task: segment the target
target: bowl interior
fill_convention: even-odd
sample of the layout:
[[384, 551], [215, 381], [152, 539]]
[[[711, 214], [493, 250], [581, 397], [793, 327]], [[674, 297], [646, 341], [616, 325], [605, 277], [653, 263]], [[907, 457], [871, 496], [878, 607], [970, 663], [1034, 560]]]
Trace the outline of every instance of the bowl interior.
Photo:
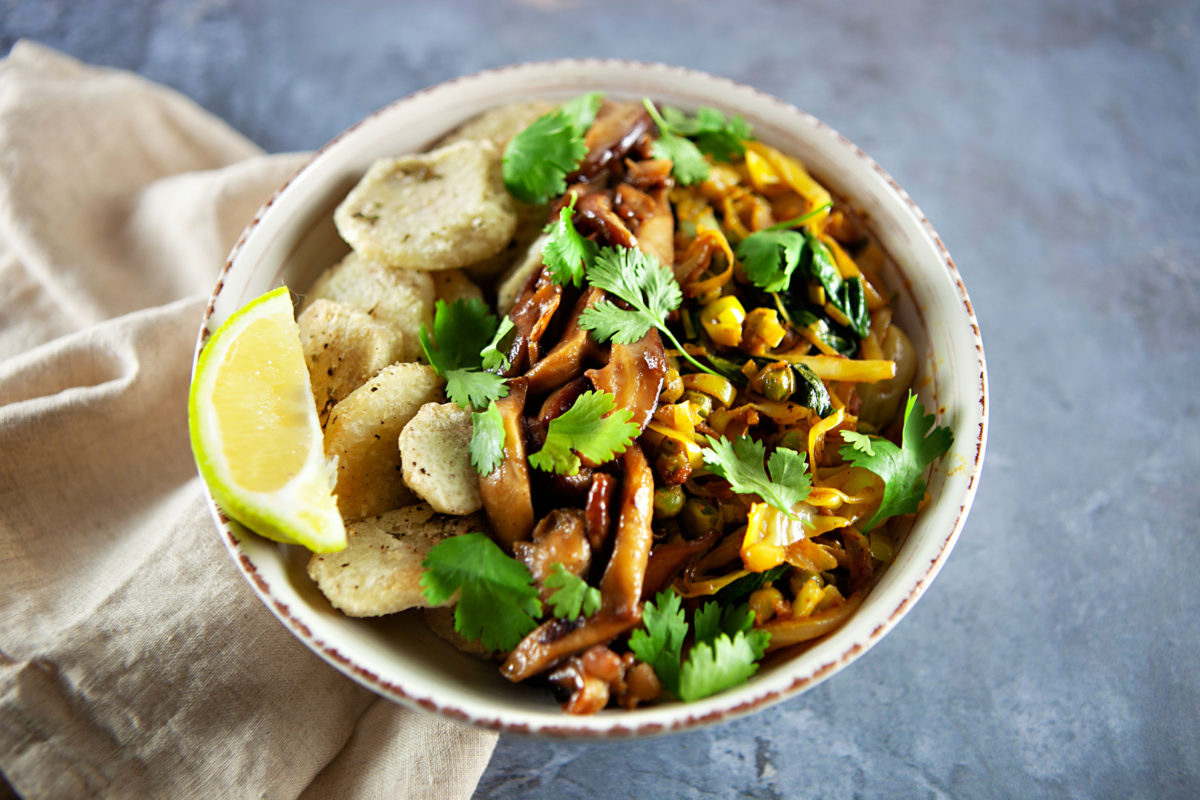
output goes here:
[[966, 291], [944, 247], [917, 207], [884, 171], [852, 143], [816, 119], [766, 94], [713, 76], [659, 65], [605, 61], [567, 61], [509, 67], [454, 80], [409, 96], [363, 120], [330, 143], [262, 208], [232, 253], [216, 289], [205, 324], [210, 331], [241, 304], [283, 283], [300, 294], [347, 250], [332, 222], [332, 211], [375, 158], [425, 150], [444, 133], [491, 106], [533, 97], [562, 100], [592, 89], [633, 100], [645, 96], [686, 109], [708, 104], [743, 116], [753, 124], [757, 138], [801, 159], [816, 178], [860, 212], [869, 229], [894, 262], [882, 277], [895, 298], [896, 317], [922, 356], [915, 381], [923, 402], [954, 432], [955, 444], [929, 479], [931, 500], [918, 517], [894, 560], [848, 624], [802, 652], [768, 662], [746, 685], [693, 704], [667, 704], [632, 712], [608, 711], [588, 717], [565, 716], [546, 691], [507, 683], [493, 665], [464, 655], [432, 634], [416, 611], [375, 620], [350, 619], [333, 610], [306, 574], [307, 552], [254, 537], [212, 508], [228, 548], [263, 600], [292, 631], [324, 659], [368, 687], [394, 699], [491, 727], [544, 734], [617, 735], [660, 732], [719, 720], [755, 709], [818, 683], [862, 654], [904, 615], [941, 567], [960, 531], [974, 494], [986, 440], [986, 372], [978, 330]]

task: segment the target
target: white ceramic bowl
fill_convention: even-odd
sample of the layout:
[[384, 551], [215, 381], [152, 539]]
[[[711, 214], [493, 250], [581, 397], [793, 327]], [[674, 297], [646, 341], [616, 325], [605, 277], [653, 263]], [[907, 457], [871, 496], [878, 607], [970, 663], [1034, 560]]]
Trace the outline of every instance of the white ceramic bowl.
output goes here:
[[545, 735], [617, 736], [659, 733], [719, 721], [756, 710], [816, 685], [861, 656], [910, 610], [943, 565], [961, 531], [974, 495], [984, 454], [987, 423], [986, 369], [977, 323], [963, 283], [939, 236], [902, 188], [857, 146], [812, 116], [752, 88], [691, 70], [625, 61], [571, 60], [506, 67], [452, 80], [408, 96], [364, 119], [330, 142], [259, 210], [234, 248], [216, 286], [203, 323], [200, 341], [237, 307], [281, 283], [301, 291], [347, 250], [331, 222], [334, 208], [375, 158], [423, 150], [452, 128], [491, 106], [534, 97], [563, 100], [590, 89], [633, 100], [644, 96], [685, 109], [709, 104], [749, 119], [759, 139], [801, 159], [817, 179], [854, 206], [899, 267], [883, 278], [898, 293], [896, 316], [923, 356], [916, 381], [923, 401], [954, 434], [954, 446], [929, 479], [931, 497], [895, 558], [852, 618], [842, 628], [787, 661], [767, 667], [742, 686], [695, 703], [660, 705], [634, 711], [607, 711], [584, 717], [566, 716], [545, 690], [509, 684], [492, 664], [463, 655], [428, 631], [419, 615], [404, 614], [374, 620], [352, 619], [334, 611], [305, 574], [306, 552], [258, 538], [226, 518], [209, 498], [211, 510], [227, 549], [263, 601], [294, 634], [329, 663], [363, 685], [391, 699], [487, 727]]

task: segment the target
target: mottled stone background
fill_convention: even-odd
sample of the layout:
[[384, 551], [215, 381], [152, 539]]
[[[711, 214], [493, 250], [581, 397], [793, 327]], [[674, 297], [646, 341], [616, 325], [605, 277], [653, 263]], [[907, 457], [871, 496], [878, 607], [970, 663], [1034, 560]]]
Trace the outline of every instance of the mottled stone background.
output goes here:
[[979, 315], [990, 369], [992, 424], [986, 466], [973, 514], [945, 570], [910, 616], [866, 656], [822, 686], [751, 718], [693, 733], [639, 742], [589, 744], [502, 737], [478, 796], [538, 798], [913, 797], [1200, 797], [1200, 478], [1200, 428], [1197, 424], [1200, 356], [1200, 3], [1093, 0], [924, 2], [631, 2], [443, 0], [437, 3], [335, 2], [4, 2], [0, 3], [0, 53], [25, 36], [91, 62], [127, 68], [182, 91], [271, 151], [314, 148], [366, 113], [406, 93], [459, 74], [509, 62], [571, 56], [604, 56], [663, 61], [709, 71], [760, 87], [812, 112], [868, 150], [919, 202], [956, 258]]

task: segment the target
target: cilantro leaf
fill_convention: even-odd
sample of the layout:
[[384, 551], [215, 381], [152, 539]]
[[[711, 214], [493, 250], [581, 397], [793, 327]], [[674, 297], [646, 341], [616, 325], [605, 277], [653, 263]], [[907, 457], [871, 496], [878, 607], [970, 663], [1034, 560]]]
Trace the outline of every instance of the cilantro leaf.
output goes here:
[[651, 665], [662, 684], [667, 690], [678, 696], [679, 690], [680, 658], [683, 644], [688, 628], [681, 606], [681, 597], [674, 592], [664, 591], [658, 593], [653, 601], [644, 604], [642, 618], [642, 626], [630, 635], [628, 642], [629, 648], [639, 660]]
[[422, 325], [419, 337], [425, 355], [431, 366], [446, 379], [446, 393], [450, 400], [467, 410], [486, 405], [490, 401], [507, 395], [508, 389], [505, 379], [493, 373], [480, 371], [483, 350], [493, 347], [493, 338], [498, 328], [496, 318], [478, 298], [459, 299], [449, 304], [439, 299], [435, 306], [432, 341], [426, 328]]
[[599, 108], [602, 97], [601, 93], [589, 93], [576, 98], [557, 109], [540, 117], [511, 139], [505, 149], [502, 162], [502, 172], [505, 186], [514, 197], [531, 203], [542, 204], [566, 191], [565, 177], [577, 168], [588, 152], [584, 137]]
[[503, 458], [506, 433], [498, 406], [492, 400], [483, 412], [472, 413], [472, 433], [469, 445], [469, 453], [472, 464], [479, 475], [489, 475], [498, 467]]
[[591, 92], [580, 95], [565, 103], [560, 107], [559, 111], [573, 129], [581, 135], [585, 134], [593, 122], [602, 102], [604, 96], [603, 92]]
[[757, 661], [764, 652], [769, 641], [769, 633], [761, 630], [753, 630], [749, 632], [739, 631], [731, 637], [728, 633], [722, 633], [710, 642], [699, 642], [694, 645], [680, 671], [678, 696], [686, 702], [698, 700], [743, 683], [757, 671]]
[[710, 168], [701, 151], [694, 142], [676, 133], [672, 127], [663, 117], [648, 98], [643, 98], [643, 104], [658, 127], [659, 135], [652, 145], [652, 155], [656, 158], [666, 158], [673, 162], [672, 170], [679, 185], [689, 185], [702, 182], [709, 176]]
[[654, 257], [636, 249], [620, 247], [606, 247], [600, 250], [588, 275], [590, 284], [607, 291], [633, 306], [643, 319], [645, 325], [642, 335], [652, 327], [661, 324], [666, 315], [678, 307], [682, 301], [682, 292], [670, 269], [658, 263]]
[[506, 336], [516, 327], [513, 321], [509, 316], [503, 316], [490, 342], [480, 353], [482, 367], [486, 370], [507, 370], [510, 365], [510, 361], [506, 353], [499, 349]]
[[752, 128], [742, 116], [736, 115], [727, 120], [724, 114], [716, 109], [704, 106], [698, 108], [695, 117], [690, 117], [675, 108], [664, 106], [661, 113], [668, 126], [676, 133], [693, 139], [700, 150], [711, 155], [718, 161], [729, 162], [745, 154], [744, 141], [753, 138]]
[[794, 519], [793, 506], [807, 497], [811, 490], [811, 478], [807, 471], [805, 455], [787, 448], [777, 447], [766, 461], [770, 474], [764, 469], [765, 445], [747, 436], [742, 436], [732, 440], [707, 436], [711, 448], [702, 450], [702, 456], [713, 472], [728, 481], [733, 491], [740, 494], [753, 494]]
[[600, 250], [587, 274], [589, 283], [610, 293], [634, 308], [625, 309], [604, 298], [582, 312], [579, 321], [580, 327], [592, 331], [595, 339], [601, 343], [612, 340], [622, 344], [629, 344], [641, 338], [653, 327], [669, 340], [685, 359], [699, 370], [716, 375], [722, 374], [702, 364], [687, 352], [664, 322], [668, 314], [678, 308], [682, 300], [682, 293], [670, 269], [659, 264], [654, 257], [635, 249], [618, 247], [605, 247]]
[[419, 335], [422, 346], [429, 363], [442, 375], [455, 369], [480, 367], [480, 353], [489, 343], [496, 329], [497, 321], [484, 302], [477, 298], [459, 298], [448, 304], [443, 300], [436, 301], [433, 325], [433, 342], [423, 324]]
[[557, 618], [572, 620], [580, 616], [581, 612], [585, 616], [590, 616], [600, 609], [602, 599], [599, 589], [589, 586], [587, 582], [571, 573], [561, 563], [555, 562], [551, 569], [551, 575], [545, 579], [544, 584], [547, 588], [557, 590], [550, 596], [549, 601]]
[[616, 409], [616, 397], [606, 392], [593, 390], [581, 394], [575, 401], [572, 407], [549, 423], [544, 444], [540, 451], [529, 456], [529, 463], [539, 469], [564, 475], [576, 475], [581, 465], [580, 456], [596, 464], [605, 463], [626, 450], [641, 430], [636, 423], [630, 422], [633, 413], [627, 409]]
[[916, 512], [926, 490], [926, 483], [922, 475], [926, 467], [950, 449], [953, 442], [953, 432], [947, 427], [933, 427], [935, 418], [932, 414], [927, 415], [923, 404], [910, 392], [907, 401], [903, 425], [902, 443], [900, 447], [881, 437], [842, 434], [849, 441], [839, 449], [842, 457], [854, 465], [872, 471], [884, 481], [884, 492], [878, 510], [862, 528], [865, 533], [888, 517]]
[[461, 407], [468, 410], [485, 406], [491, 402], [507, 395], [508, 387], [505, 379], [495, 373], [466, 369], [456, 369], [445, 373], [446, 383], [445, 391], [448, 398]]
[[854, 431], [844, 430], [841, 433], [843, 440], [854, 449], [864, 453], [869, 456], [874, 456], [875, 452], [872, 445], [872, 440], [871, 436]]
[[425, 570], [420, 579], [424, 597], [434, 606], [448, 602], [456, 593], [461, 593], [455, 611], [455, 626], [457, 631], [470, 639], [481, 641], [485, 647], [494, 650], [509, 650], [516, 646], [525, 635], [536, 627], [536, 620], [543, 612], [532, 576], [524, 564], [508, 556], [484, 533], [471, 533], [445, 539], [432, 548], [422, 563]]
[[751, 234], [738, 244], [736, 254], [752, 283], [765, 291], [776, 292], [786, 290], [789, 286], [794, 272], [800, 264], [805, 242], [801, 234], [788, 230], [763, 230]]
[[733, 636], [740, 632], [747, 632], [753, 628], [755, 617], [748, 604], [723, 606], [716, 601], [709, 601], [694, 613], [693, 622], [695, 643], [712, 642], [722, 633]]
[[572, 223], [572, 218], [577, 196], [572, 192], [569, 204], [561, 209], [558, 220], [549, 226], [549, 236], [542, 250], [543, 262], [552, 281], [560, 285], [571, 283], [577, 287], [581, 286], [586, 271], [592, 264], [600, 248], [595, 242], [581, 236]]

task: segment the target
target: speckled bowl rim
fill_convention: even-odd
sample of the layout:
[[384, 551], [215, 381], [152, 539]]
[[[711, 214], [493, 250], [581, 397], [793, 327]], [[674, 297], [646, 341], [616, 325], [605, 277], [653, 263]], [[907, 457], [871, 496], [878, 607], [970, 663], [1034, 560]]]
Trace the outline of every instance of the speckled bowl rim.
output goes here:
[[[206, 489], [206, 501], [226, 549], [259, 598], [296, 637], [331, 665], [364, 686], [393, 701], [489, 729], [542, 736], [600, 738], [662, 734], [722, 722], [761, 709], [812, 688], [858, 658], [890, 631], [917, 601], [940, 571], [961, 533], [976, 492], [986, 447], [988, 420], [988, 378], [979, 327], [963, 281], [945, 245], [917, 204], [882, 167], [850, 140], [815, 117], [775, 97], [747, 85], [699, 71], [657, 63], [615, 59], [564, 59], [502, 66], [451, 79], [407, 95], [355, 123], [324, 145], [260, 207], [233, 247], [220, 272], [201, 321], [193, 364], [209, 334], [217, 303], [228, 276], [268, 211], [335, 146], [375, 119], [430, 93], [449, 91], [474, 82], [503, 78], [517, 79], [569, 68], [600, 72], [639, 71], [648, 75], [695, 81], [774, 106], [800, 123], [827, 133], [833, 146], [848, 149], [864, 166], [885, 181], [896, 201], [919, 223], [937, 250], [939, 267], [952, 282], [962, 305], [962, 328], [957, 335], [969, 337], [978, 359], [978, 406], [971, 421], [977, 424], [974, 461], [961, 466], [970, 472], [959, 498], [959, 510], [932, 558], [907, 584], [909, 591], [869, 632], [846, 641], [831, 658], [792, 676], [783, 687], [757, 687], [755, 681], [697, 704], [671, 704], [649, 721], [641, 719], [649, 710], [607, 712], [589, 717], [554, 716], [553, 721], [532, 721], [521, 714], [501, 709], [475, 708], [461, 699], [423, 696], [370, 670], [340, 652], [336, 644], [320, 640], [261, 573], [240, 542], [245, 530], [225, 516]], [[841, 630], [849, 627], [863, 610], [859, 609]]]

